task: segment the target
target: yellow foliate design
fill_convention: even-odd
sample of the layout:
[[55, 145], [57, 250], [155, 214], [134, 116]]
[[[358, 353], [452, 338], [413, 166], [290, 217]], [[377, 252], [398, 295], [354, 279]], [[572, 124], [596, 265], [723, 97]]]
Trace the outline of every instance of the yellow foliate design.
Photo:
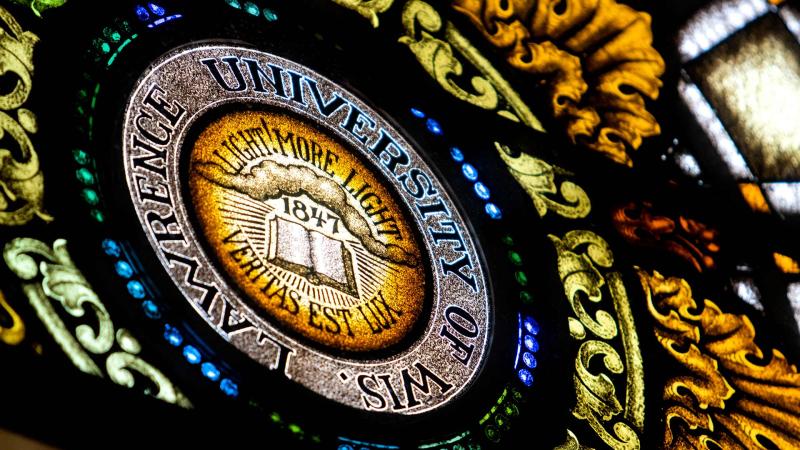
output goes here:
[[378, 14], [387, 11], [393, 4], [395, 0], [331, 0], [335, 3], [346, 8], [353, 10], [368, 20], [369, 20], [373, 27], [377, 28], [379, 25], [379, 21]]
[[2, 291], [0, 291], [0, 307], [10, 319], [11, 325], [7, 327], [0, 326], [0, 341], [9, 345], [17, 345], [24, 339], [25, 333], [25, 325], [18, 313], [9, 305]]
[[[6, 263], [13, 273], [22, 280], [22, 288], [33, 308], [56, 342], [75, 365], [83, 372], [102, 377], [103, 372], [91, 356], [105, 357], [106, 371], [110, 379], [116, 383], [130, 387], [135, 385], [134, 372], [152, 381], [156, 388], [155, 396], [160, 399], [186, 407], [191, 407], [190, 403], [176, 387], [157, 369], [139, 357], [141, 346], [131, 333], [122, 327], [116, 330], [106, 307], [74, 264], [66, 248], [66, 241], [62, 239], [56, 240], [52, 247], [38, 240], [29, 238], [17, 238], [6, 244], [3, 254]], [[71, 332], [53, 306], [53, 301], [57, 302], [68, 315], [91, 322], [80, 324]], [[115, 351], [115, 344], [121, 349]]]
[[[445, 23], [435, 9], [428, 3], [418, 0], [411, 0], [403, 7], [402, 20], [406, 35], [399, 38], [399, 42], [408, 46], [428, 74], [439, 83], [443, 89], [457, 98], [484, 109], [495, 111], [502, 117], [523, 123], [532, 128], [543, 131], [542, 125], [509, 84], [451, 23]], [[456, 56], [453, 47], [483, 75], [471, 77], [471, 87], [467, 90], [459, 85], [456, 78], [463, 74], [463, 65]], [[444, 28], [442, 39], [430, 33], [440, 32]]]
[[[428, 32], [438, 32], [442, 27], [442, 19], [433, 7], [422, 1], [414, 0], [405, 5], [402, 16], [403, 24], [408, 34], [400, 38], [399, 42], [407, 45], [430, 76], [434, 78], [444, 89], [460, 99], [485, 109], [494, 110], [498, 104], [498, 96], [496, 91], [488, 80], [477, 76], [473, 77], [471, 81], [475, 94], [465, 91], [453, 81], [453, 77], [461, 75], [463, 71], [462, 65], [454, 55], [450, 44], [433, 36]], [[415, 39], [417, 22], [425, 31], [419, 31], [420, 39]]]
[[[607, 243], [597, 235], [589, 231], [576, 230], [569, 232], [561, 239], [553, 235], [548, 235], [555, 247], [558, 254], [558, 269], [565, 293], [577, 317], [584, 326], [603, 339], [611, 339], [617, 336], [617, 329], [616, 322], [611, 314], [603, 310], [599, 310], [593, 318], [583, 305], [582, 298], [587, 298], [590, 302], [598, 303], [603, 299], [601, 289], [605, 284], [605, 280], [596, 267], [596, 265], [606, 268], [612, 267], [613, 257]], [[585, 252], [579, 252], [577, 248], [585, 246]]]
[[613, 374], [623, 374], [624, 367], [618, 353], [609, 345], [602, 341], [585, 341], [581, 346], [576, 364], [576, 373], [574, 377], [574, 382], [576, 390], [576, 405], [573, 409], [573, 415], [578, 418], [587, 421], [591, 427], [604, 442], [614, 449], [626, 449], [635, 450], [640, 448], [639, 438], [635, 430], [626, 423], [619, 421], [613, 424], [613, 433], [609, 432], [605, 424], [624, 411], [619, 401], [614, 384], [606, 374], [602, 373], [596, 375], [587, 370], [592, 358], [598, 358], [602, 363], [604, 368]]
[[29, 6], [33, 12], [36, 16], [41, 17], [41, 12], [42, 12], [48, 9], [55, 8], [62, 6], [66, 3], [67, 0], [11, 0], [17, 3]]
[[724, 313], [713, 301], [704, 300], [700, 306], [693, 298], [691, 288], [685, 280], [678, 278], [666, 278], [657, 272], [650, 274], [639, 270], [639, 276], [646, 294], [648, 310], [657, 323], [655, 333], [659, 342], [673, 358], [684, 366], [686, 374], [673, 377], [665, 384], [663, 396], [666, 404], [664, 442], [665, 448], [684, 449], [707, 449], [720, 447], [726, 449], [765, 448], [800, 448], [800, 374], [778, 349], [767, 355], [755, 344], [755, 329], [747, 316]]
[[567, 436], [564, 442], [558, 446], [553, 449], [556, 450], [594, 450], [584, 446], [580, 443], [575, 435], [571, 430], [567, 430]]
[[497, 91], [499, 96], [507, 103], [507, 109], [502, 109], [502, 106], [498, 107], [497, 114], [507, 119], [524, 124], [533, 129], [544, 132], [544, 128], [539, 120], [511, 86], [492, 65], [449, 21], [445, 27], [445, 39], [463, 55], [465, 59], [477, 69], [488, 80]]
[[0, 138], [9, 135], [18, 148], [14, 149], [0, 148], [0, 225], [23, 225], [36, 216], [46, 221], [53, 219], [43, 211], [44, 178], [39, 165], [38, 156], [28, 136], [37, 132], [36, 116], [29, 110], [22, 107], [31, 92], [33, 66], [32, 61], [34, 44], [40, 39], [30, 31], [24, 31], [8, 11], [0, 6], [0, 19], [5, 27], [0, 27], [0, 74], [16, 74], [17, 82], [6, 92], [0, 92]]
[[627, 369], [625, 413], [625, 418], [632, 423], [639, 432], [643, 432], [645, 411], [644, 396], [644, 372], [642, 355], [628, 296], [619, 272], [612, 272], [607, 275], [609, 283], [609, 291], [613, 299], [626, 361], [625, 365]]
[[[567, 233], [561, 238], [549, 234], [558, 255], [558, 269], [565, 293], [575, 316], [569, 318], [570, 331], [573, 339], [581, 342], [575, 362], [574, 385], [577, 401], [572, 412], [575, 417], [586, 422], [603, 442], [615, 449], [640, 449], [638, 433], [642, 431], [644, 417], [644, 391], [641, 355], [638, 346], [638, 340], [630, 311], [627, 293], [618, 272], [609, 271], [613, 264], [613, 255], [609, 246], [600, 236], [585, 230], [575, 230]], [[607, 302], [602, 293], [605, 286], [612, 298], [615, 316], [599, 307], [594, 317], [588, 313], [584, 304], [584, 299], [602, 305]], [[624, 405], [620, 399], [611, 376], [623, 375], [627, 373]], [[610, 343], [620, 336], [625, 353], [624, 360]], [[560, 448], [582, 448], [573, 434]], [[631, 424], [619, 420], [619, 415]], [[608, 272], [604, 277], [600, 270]], [[593, 372], [590, 367], [601, 372]]]
[[455, 0], [453, 7], [467, 16], [493, 45], [503, 50], [510, 66], [547, 81], [553, 116], [565, 124], [567, 134], [575, 143], [581, 143], [619, 163], [631, 166], [632, 162], [626, 150], [639, 148], [643, 138], [659, 134], [660, 128], [655, 118], [646, 109], [644, 98], [656, 99], [662, 83], [659, 78], [664, 72], [664, 61], [652, 45], [651, 19], [649, 15], [612, 0], [581, 0], [564, 2], [560, 0]]
[[[516, 157], [510, 156], [511, 150], [506, 146], [495, 142], [496, 147], [502, 159], [506, 164], [509, 171], [516, 180], [525, 190], [531, 198], [540, 217], [544, 217], [548, 210], [568, 219], [585, 218], [591, 212], [591, 202], [585, 191], [579, 186], [569, 181], [562, 182], [559, 189], [555, 182], [556, 175], [564, 176], [571, 174], [560, 167], [548, 164], [544, 161], [523, 153]], [[560, 194], [565, 202], [561, 203], [550, 198], [551, 194]]]

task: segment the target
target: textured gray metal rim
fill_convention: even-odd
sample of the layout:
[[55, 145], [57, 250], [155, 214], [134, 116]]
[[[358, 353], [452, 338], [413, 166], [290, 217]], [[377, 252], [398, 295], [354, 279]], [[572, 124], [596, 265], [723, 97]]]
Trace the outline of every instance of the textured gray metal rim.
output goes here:
[[[394, 128], [367, 105], [338, 85], [305, 67], [275, 55], [228, 43], [203, 42], [176, 49], [157, 59], [137, 82], [126, 106], [122, 145], [127, 183], [135, 209], [147, 238], [164, 268], [179, 290], [211, 328], [238, 349], [270, 370], [281, 369], [286, 377], [336, 402], [366, 411], [384, 411], [402, 414], [419, 414], [445, 405], [465, 392], [480, 372], [490, 340], [492, 309], [484, 271], [470, 232], [446, 191], [422, 158]], [[264, 105], [290, 111], [314, 121], [350, 144], [396, 189], [399, 198], [412, 211], [428, 255], [432, 274], [431, 320], [419, 338], [393, 355], [374, 360], [354, 360], [330, 355], [289, 336], [251, 309], [239, 296], [198, 243], [201, 238], [193, 228], [181, 196], [182, 179], [179, 163], [188, 130], [205, 113], [231, 102]], [[241, 91], [222, 90], [201, 60], [229, 58], [245, 58], [280, 67], [286, 86], [291, 85], [290, 73], [315, 81], [324, 99], [339, 95], [374, 121], [376, 130], [384, 130], [408, 155], [409, 163], [398, 171], [416, 168], [427, 174], [448, 211], [447, 219], [461, 232], [462, 242], [434, 240], [429, 231], [440, 226], [437, 215], [420, 213], [411, 195], [404, 190], [383, 160], [352, 134], [344, 131], [339, 125], [347, 116], [344, 108], [326, 117], [311, 103], [302, 105], [286, 97], [252, 91], [252, 85]], [[164, 160], [153, 160], [158, 170], [149, 170], [133, 163], [133, 159], [151, 155], [133, 144], [134, 135], [142, 139], [141, 130], [164, 136], [164, 122], [137, 119], [142, 111], [152, 116], [159, 113], [152, 108], [153, 89], [156, 85], [160, 91], [154, 96], [168, 103], [168, 111], [177, 112], [176, 102], [186, 110], [171, 126], [166, 143], [159, 147]], [[459, 349], [440, 332], [449, 325], [445, 310], [454, 306], [465, 311], [476, 321], [478, 331], [466, 342], [474, 348], [466, 364], [458, 362]], [[462, 255], [474, 263], [461, 272], [474, 280], [474, 287], [451, 272], [445, 272], [442, 261], [454, 261]], [[226, 305], [233, 308], [231, 323], [246, 319], [255, 326], [226, 334], [223, 319]], [[209, 309], [202, 308], [203, 293], [198, 284], [215, 287], [218, 291]], [[158, 231], [182, 234], [184, 240], [159, 240]], [[408, 378], [424, 382], [427, 387], [421, 390], [412, 383], [409, 399]], [[165, 198], [159, 200], [142, 194], [143, 189]], [[382, 390], [383, 403], [370, 394]], [[439, 378], [444, 384], [436, 383], [424, 370]], [[149, 94], [152, 98], [150, 107], [144, 103]], [[378, 384], [387, 375], [389, 381]], [[166, 224], [172, 216], [176, 221]]]

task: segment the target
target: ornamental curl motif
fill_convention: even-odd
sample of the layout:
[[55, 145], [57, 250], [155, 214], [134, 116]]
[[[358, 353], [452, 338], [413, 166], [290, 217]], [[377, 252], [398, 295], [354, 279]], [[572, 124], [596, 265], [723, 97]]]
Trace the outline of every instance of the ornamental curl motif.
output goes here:
[[670, 378], [664, 387], [665, 415], [664, 447], [672, 449], [701, 449], [800, 448], [800, 375], [779, 350], [773, 350], [766, 354], [755, 344], [755, 328], [747, 316], [725, 313], [712, 301], [704, 300], [700, 306], [693, 298], [689, 284], [681, 278], [666, 278], [657, 272], [650, 274], [639, 270], [639, 276], [646, 294], [648, 310], [656, 322], [655, 336], [667, 353], [684, 367], [684, 374]]
[[689, 263], [700, 273], [705, 269], [713, 269], [716, 265], [714, 257], [720, 251], [719, 234], [716, 229], [697, 220], [680, 215], [671, 218], [658, 213], [652, 202], [643, 201], [641, 202], [630, 202], [624, 205], [616, 207], [612, 210], [612, 219], [614, 226], [620, 235], [628, 242], [636, 246], [649, 247], [665, 250], [680, 257]]
[[379, 21], [378, 14], [385, 12], [391, 7], [395, 0], [333, 0], [333, 2], [356, 12], [366, 19], [370, 21], [371, 25], [376, 29], [379, 25]]
[[512, 67], [539, 77], [546, 87], [553, 116], [564, 124], [570, 139], [604, 155], [618, 163], [633, 166], [628, 151], [639, 148], [643, 138], [660, 134], [660, 127], [654, 116], [647, 111], [644, 98], [656, 99], [662, 84], [659, 78], [665, 70], [664, 60], [652, 46], [651, 17], [647, 14], [610, 0], [455, 0], [453, 7], [468, 17], [493, 45], [505, 52], [506, 60]]
[[11, 0], [14, 2], [19, 4], [28, 6], [36, 16], [41, 17], [41, 13], [48, 9], [55, 8], [65, 5], [67, 0]]
[[16, 149], [0, 148], [0, 225], [23, 225], [36, 216], [46, 221], [53, 219], [43, 211], [44, 177], [40, 169], [38, 156], [28, 135], [35, 134], [38, 128], [35, 115], [29, 110], [22, 107], [31, 92], [33, 67], [33, 48], [39, 38], [29, 31], [23, 31], [20, 25], [8, 11], [0, 6], [0, 21], [3, 25], [0, 29], [0, 74], [14, 74], [17, 80], [12, 87], [0, 93], [0, 138], [8, 137], [15, 143]]
[[[397, 41], [408, 46], [426, 72], [447, 92], [459, 99], [484, 109], [494, 111], [500, 116], [526, 125], [540, 131], [544, 131], [541, 124], [511, 86], [492, 65], [450, 22], [445, 22], [433, 6], [421, 0], [411, 0], [403, 6], [402, 21], [406, 34]], [[465, 77], [462, 59], [481, 75]], [[469, 87], [465, 86], [469, 78]]]
[[[573, 377], [576, 399], [572, 412], [574, 417], [587, 423], [602, 441], [615, 450], [637, 450], [641, 447], [639, 437], [644, 423], [644, 404], [642, 362], [626, 290], [619, 273], [611, 270], [614, 260], [610, 247], [603, 238], [587, 230], [573, 230], [560, 237], [549, 235], [558, 256], [558, 270], [564, 290], [575, 317], [569, 317], [571, 336], [580, 343], [575, 361], [575, 371]], [[625, 403], [621, 402], [614, 379], [625, 375]], [[581, 448], [579, 442], [567, 440], [562, 448]], [[598, 307], [608, 306], [612, 303], [619, 321], [609, 312]], [[611, 343], [621, 342], [624, 352], [624, 359]], [[606, 291], [610, 294], [611, 302], [602, 294]], [[587, 307], [598, 310], [593, 316]]]
[[511, 156], [511, 150], [505, 145], [495, 142], [496, 149], [512, 175], [529, 195], [540, 217], [544, 217], [548, 210], [568, 219], [579, 219], [587, 216], [591, 210], [591, 202], [583, 188], [568, 180], [563, 180], [558, 188], [555, 180], [557, 174], [561, 178], [572, 174], [568, 171], [527, 154], [521, 153], [516, 157]]
[[[13, 273], [23, 281], [22, 288], [34, 310], [55, 340], [77, 368], [86, 373], [101, 377], [105, 375], [94, 359], [105, 357], [105, 371], [111, 380], [123, 386], [134, 387], [137, 376], [149, 380], [155, 387], [154, 397], [189, 408], [192, 404], [164, 374], [139, 356], [142, 349], [138, 341], [126, 328], [115, 328], [110, 315], [104, 304], [72, 261], [63, 239], [56, 240], [52, 247], [38, 240], [29, 238], [17, 238], [6, 244], [3, 254], [6, 263]], [[54, 301], [70, 316], [82, 322], [71, 331], [53, 306]]]
[[26, 330], [24, 322], [16, 311], [8, 303], [2, 291], [0, 291], [0, 317], [5, 316], [5, 321], [10, 324], [6, 326], [0, 325], [0, 342], [9, 345], [18, 345], [24, 339]]

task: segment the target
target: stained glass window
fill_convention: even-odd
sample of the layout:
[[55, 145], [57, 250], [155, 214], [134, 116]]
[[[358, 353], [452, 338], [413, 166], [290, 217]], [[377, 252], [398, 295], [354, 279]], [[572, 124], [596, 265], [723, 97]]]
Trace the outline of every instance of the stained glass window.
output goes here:
[[799, 448], [800, 260], [796, 229], [800, 212], [800, 105], [800, 12], [792, 1], [726, 0], [658, 4], [638, 1], [361, 0], [92, 2], [8, 0], [0, 4], [0, 346], [3, 364], [0, 448], [244, 447], [370, 450], [744, 448]]

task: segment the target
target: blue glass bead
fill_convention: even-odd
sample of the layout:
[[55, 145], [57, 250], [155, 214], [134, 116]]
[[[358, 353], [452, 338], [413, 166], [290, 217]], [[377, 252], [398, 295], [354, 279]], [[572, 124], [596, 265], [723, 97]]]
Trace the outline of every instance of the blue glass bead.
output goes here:
[[127, 290], [131, 296], [137, 299], [142, 299], [145, 297], [146, 293], [144, 286], [138, 281], [134, 280], [127, 283]]
[[218, 380], [220, 376], [220, 372], [214, 364], [210, 362], [206, 362], [201, 365], [201, 370], [203, 375], [209, 379], [213, 381]]
[[464, 160], [464, 156], [462, 151], [457, 147], [451, 147], [450, 152], [452, 159], [457, 162], [461, 162]]
[[177, 347], [181, 345], [183, 341], [183, 337], [178, 329], [168, 324], [165, 324], [164, 330], [164, 338], [172, 345]]
[[414, 108], [410, 108], [410, 112], [413, 113], [411, 114], [418, 118], [425, 118], [425, 116], [426, 116], [424, 112], [418, 109]]
[[478, 172], [476, 168], [470, 164], [466, 163], [462, 165], [462, 172], [465, 177], [466, 178], [471, 181], [473, 181], [477, 180], [478, 176]]
[[105, 253], [110, 256], [117, 257], [121, 256], [121, 247], [113, 240], [109, 239], [105, 239], [102, 243], [102, 247]]
[[539, 349], [539, 345], [537, 341], [534, 337], [530, 335], [526, 335], [524, 338], [524, 343], [526, 348], [532, 352], [536, 353]]
[[220, 385], [220, 389], [227, 395], [231, 397], [237, 397], [239, 393], [237, 384], [231, 380], [226, 378], [221, 381]]
[[443, 131], [440, 125], [435, 119], [429, 118], [426, 123], [427, 129], [433, 134], [438, 135], [442, 135]]
[[526, 366], [532, 369], [536, 367], [537, 365], [537, 361], [534, 355], [530, 353], [526, 352], [523, 355], [523, 361]]
[[487, 203], [485, 207], [485, 210], [489, 217], [496, 220], [501, 218], [502, 216], [501, 210], [494, 204], [492, 203]]
[[149, 14], [147, 10], [147, 9], [140, 5], [139, 5], [135, 8], [135, 12], [137, 16], [140, 21], [147, 21], [149, 18]]
[[146, 316], [151, 319], [157, 319], [161, 317], [161, 312], [157, 305], [151, 300], [146, 300], [142, 303], [142, 307], [144, 311]]
[[237, 0], [226, 0], [226, 3], [230, 6], [237, 9], [241, 9], [241, 5], [239, 1]]
[[481, 182], [478, 182], [474, 184], [474, 189], [476, 193], [479, 197], [480, 198], [484, 200], [488, 200], [490, 196], [490, 192], [487, 186]]
[[251, 2], [245, 2], [243, 6], [244, 6], [244, 10], [249, 14], [254, 16], [258, 16], [260, 14], [260, 10], [258, 6]]
[[165, 13], [165, 9], [162, 7], [158, 5], [153, 3], [149, 3], [148, 6], [150, 10], [151, 11], [158, 16], [163, 16]]
[[125, 261], [117, 261], [115, 265], [115, 272], [121, 277], [127, 279], [134, 275], [134, 271], [130, 264]]
[[525, 386], [530, 387], [533, 383], [533, 375], [526, 369], [520, 369], [517, 374], [519, 379]]
[[527, 316], [524, 322], [524, 326], [527, 332], [533, 335], [538, 335], [539, 331], [540, 331], [540, 327], [537, 321], [532, 317]]
[[188, 345], [183, 348], [183, 355], [187, 361], [191, 364], [196, 364], [200, 362], [202, 358], [200, 352], [194, 346]]
[[276, 12], [273, 10], [268, 8], [264, 8], [262, 12], [265, 19], [269, 22], [274, 22], [278, 20], [278, 16]]

